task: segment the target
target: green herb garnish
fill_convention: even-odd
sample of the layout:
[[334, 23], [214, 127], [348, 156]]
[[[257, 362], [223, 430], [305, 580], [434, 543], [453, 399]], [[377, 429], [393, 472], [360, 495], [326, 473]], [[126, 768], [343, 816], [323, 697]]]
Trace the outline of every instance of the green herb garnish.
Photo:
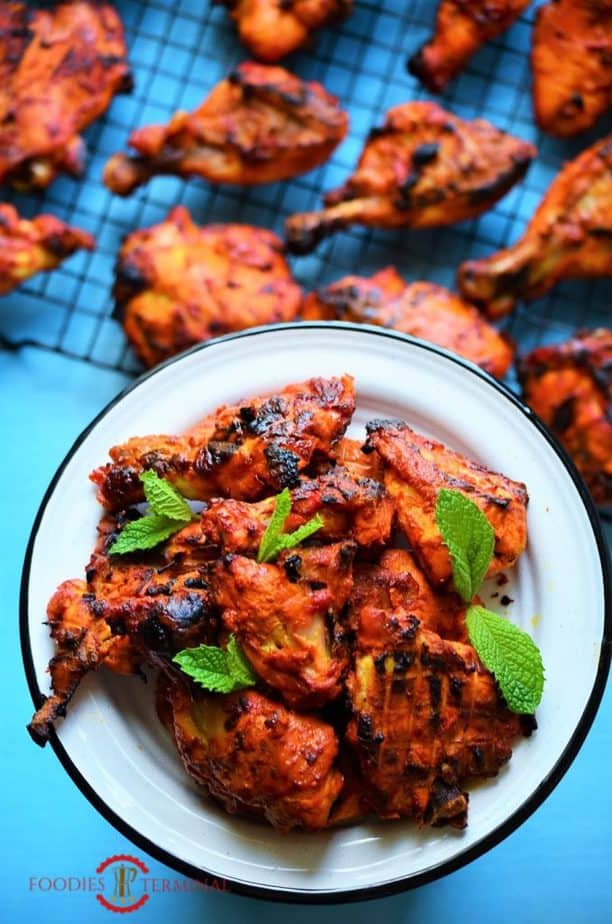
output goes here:
[[455, 589], [469, 605], [466, 616], [466, 624], [470, 641], [485, 667], [493, 673], [509, 708], [516, 713], [532, 714], [541, 701], [544, 682], [544, 670], [541, 653], [529, 635], [497, 614], [481, 606], [471, 603], [486, 574], [494, 553], [494, 530], [480, 508], [459, 491], [443, 489], [438, 494], [436, 506], [436, 522], [450, 555]]
[[179, 665], [182, 671], [191, 677], [204, 688], [212, 692], [227, 693], [253, 686], [257, 679], [249, 663], [238, 644], [234, 635], [230, 635], [226, 650], [216, 646], [206, 645], [184, 649], [176, 654], [172, 660]]
[[283, 533], [284, 525], [291, 511], [292, 502], [289, 489], [285, 488], [276, 498], [274, 511], [259, 545], [257, 561], [261, 563], [272, 561], [282, 550], [293, 548], [324, 526], [324, 521], [320, 514], [317, 514], [307, 522], [291, 533]]
[[145, 496], [152, 511], [140, 519], [128, 523], [109, 550], [109, 554], [126, 554], [139, 550], [152, 549], [186, 525], [195, 517], [186, 501], [170, 483], [152, 471], [145, 471], [138, 476], [143, 485]]

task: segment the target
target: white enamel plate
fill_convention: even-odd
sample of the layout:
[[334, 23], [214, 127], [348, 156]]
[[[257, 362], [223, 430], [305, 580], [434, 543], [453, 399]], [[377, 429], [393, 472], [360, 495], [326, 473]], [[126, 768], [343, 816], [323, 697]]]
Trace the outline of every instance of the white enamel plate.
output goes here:
[[374, 417], [396, 417], [492, 468], [526, 483], [529, 491], [529, 545], [504, 592], [515, 601], [505, 610], [496, 597], [488, 603], [532, 634], [544, 657], [546, 682], [535, 735], [518, 743], [512, 759], [497, 778], [472, 787], [467, 830], [417, 829], [411, 821], [363, 824], [323, 833], [280, 835], [270, 827], [230, 816], [206, 799], [190, 781], [155, 714], [152, 685], [102, 672], [85, 679], [51, 743], [74, 781], [111, 823], [155, 857], [190, 876], [223, 878], [241, 893], [298, 901], [334, 901], [379, 895], [422, 883], [449, 872], [484, 852], [517, 827], [544, 799], [570, 765], [589, 728], [602, 695], [609, 664], [610, 614], [606, 617], [607, 556], [594, 511], [572, 467], [538, 422], [508, 391], [468, 363], [423, 342], [380, 329], [316, 323], [256, 330], [201, 346], [141, 378], [109, 406], [77, 441], [51, 483], [34, 527], [23, 573], [21, 622], [23, 655], [32, 695], [37, 706], [48, 687], [47, 664], [53, 650], [44, 621], [47, 601], [62, 579], [82, 576], [93, 545], [100, 512], [88, 474], [106, 459], [109, 447], [137, 434], [179, 432], [219, 405], [270, 391], [315, 375], [353, 374], [357, 384], [357, 411], [349, 434], [362, 436], [365, 422]]

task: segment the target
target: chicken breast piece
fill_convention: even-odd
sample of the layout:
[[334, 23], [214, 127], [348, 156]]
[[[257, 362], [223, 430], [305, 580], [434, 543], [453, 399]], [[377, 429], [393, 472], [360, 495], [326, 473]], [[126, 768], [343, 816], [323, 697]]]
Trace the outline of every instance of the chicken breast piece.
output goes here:
[[265, 229], [236, 224], [196, 226], [185, 207], [172, 209], [165, 222], [130, 233], [123, 241], [117, 263], [114, 290], [116, 312], [137, 355], [146, 366], [152, 366], [201, 341], [253, 326], [293, 320], [299, 311], [302, 297], [301, 287], [293, 280], [283, 253], [283, 246], [277, 236]]

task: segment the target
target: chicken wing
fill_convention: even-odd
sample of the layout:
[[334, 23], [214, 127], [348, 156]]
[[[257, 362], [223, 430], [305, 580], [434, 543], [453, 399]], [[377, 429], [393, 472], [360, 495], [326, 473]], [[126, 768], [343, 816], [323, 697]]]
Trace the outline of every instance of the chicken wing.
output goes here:
[[437, 13], [435, 33], [428, 43], [413, 55], [408, 64], [408, 69], [432, 92], [441, 92], [448, 83], [458, 75], [475, 52], [485, 43], [505, 32], [528, 6], [531, 0], [440, 0]]
[[278, 830], [285, 832], [295, 829], [318, 830], [326, 826], [332, 808], [342, 787], [342, 774], [334, 767], [338, 751], [338, 738], [332, 726], [313, 716], [296, 714], [257, 691], [251, 690], [224, 695], [209, 695], [190, 687], [177, 678], [162, 677], [158, 694], [158, 713], [173, 737], [187, 773], [229, 812], [264, 818]]
[[251, 186], [288, 179], [308, 171], [324, 163], [346, 134], [349, 119], [337, 102], [320, 84], [301, 80], [282, 68], [247, 62], [238, 66], [227, 78], [217, 85], [199, 108], [192, 113], [177, 112], [167, 126], [152, 126], [139, 129], [130, 136], [129, 143], [138, 152], [133, 157], [118, 153], [108, 161], [104, 173], [104, 183], [114, 192], [124, 197], [156, 175], [198, 176], [213, 183], [227, 183]]
[[437, 442], [414, 432], [405, 422], [394, 420], [374, 420], [367, 424], [368, 439], [366, 446], [381, 455], [386, 467], [385, 486], [395, 503], [399, 525], [410, 543], [418, 560], [434, 586], [444, 585], [452, 576], [450, 556], [436, 523], [435, 510], [439, 490], [445, 488], [462, 491], [480, 508], [493, 526], [495, 534], [494, 554], [486, 576], [492, 575], [513, 566], [526, 547], [527, 535], [526, 519], [527, 493], [524, 485], [492, 471]]
[[418, 602], [415, 610], [409, 587], [405, 595], [397, 585], [397, 578], [383, 566], [373, 565], [357, 576], [350, 617], [356, 633], [354, 670], [347, 681], [353, 713], [345, 738], [357, 754], [364, 778], [374, 788], [376, 812], [383, 818], [414, 817], [419, 824], [465, 826], [467, 822], [468, 794], [459, 787], [470, 776], [495, 776], [511, 756], [513, 740], [535, 727], [533, 717], [521, 717], [506, 710], [492, 675], [484, 669], [473, 649], [467, 644], [445, 640], [422, 624]]
[[199, 227], [193, 223], [186, 208], [178, 207], [172, 210], [165, 221], [150, 228], [133, 232], [124, 239], [117, 262], [114, 294], [117, 314], [136, 353], [146, 366], [151, 366], [197, 343], [219, 335], [258, 325], [293, 320], [301, 305], [301, 288], [294, 282], [283, 254], [281, 241], [271, 232], [264, 229], [234, 224]]
[[232, 18], [236, 22], [240, 40], [258, 60], [273, 63], [309, 42], [311, 34], [316, 29], [339, 22], [352, 12], [354, 0], [212, 0], [227, 7]]
[[79, 134], [106, 110], [115, 94], [129, 91], [132, 86], [121, 20], [110, 3], [77, 1], [60, 3], [52, 9], [32, 9], [30, 3], [4, 2], [0, 3], [0, 182], [8, 182], [23, 191], [46, 187], [60, 172], [80, 176], [84, 167], [85, 146]]
[[513, 350], [508, 340], [485, 321], [477, 310], [440, 285], [426, 282], [405, 283], [393, 267], [387, 267], [371, 277], [348, 276], [308, 296], [304, 302], [303, 316], [305, 320], [337, 320], [373, 324], [397, 330], [430, 341], [453, 351], [478, 364], [492, 375], [502, 378], [512, 363]]
[[601, 328], [594, 331], [581, 331], [564, 343], [538, 348], [522, 359], [519, 365], [519, 377], [522, 385], [524, 400], [552, 430], [570, 455], [586, 482], [596, 502], [603, 506], [612, 506], [612, 329]]
[[342, 228], [355, 224], [379, 228], [419, 228], [444, 226], [477, 216], [488, 209], [522, 178], [536, 153], [534, 146], [500, 131], [484, 120], [464, 121], [431, 102], [411, 102], [396, 107], [388, 112], [384, 125], [372, 131], [359, 160], [357, 170], [342, 187], [327, 194], [323, 211], [291, 215], [286, 223], [286, 236], [289, 249], [297, 253], [304, 253], [313, 249], [320, 240]]
[[50, 271], [58, 266], [67, 258], [80, 249], [92, 250], [96, 244], [94, 238], [86, 232], [68, 225], [51, 215], [41, 215], [29, 220], [20, 217], [13, 205], [0, 203], [0, 295], [6, 294], [27, 279], [42, 271]]
[[214, 584], [214, 593], [221, 610], [222, 623], [228, 631], [234, 633], [259, 677], [291, 706], [303, 709], [317, 708], [336, 698], [341, 691], [341, 680], [348, 667], [348, 654], [345, 631], [341, 617], [352, 587], [352, 564], [356, 546], [351, 541], [324, 546], [284, 551], [274, 563], [257, 563], [254, 559], [228, 554], [218, 563]]
[[612, 277], [612, 136], [608, 136], [583, 152], [564, 167], [554, 180], [531, 220], [522, 238], [512, 246], [486, 258], [468, 261], [459, 268], [458, 280], [461, 293], [488, 313], [491, 318], [508, 314], [520, 299], [531, 300], [543, 296], [563, 278]]
[[98, 500], [105, 506], [116, 509], [140, 502], [144, 497], [139, 475], [143, 470], [151, 469], [172, 482], [184, 496], [201, 500], [217, 496], [231, 496], [238, 499], [255, 500], [299, 483], [300, 475], [317, 459], [328, 458], [333, 447], [343, 435], [353, 415], [355, 404], [354, 380], [349, 376], [338, 378], [315, 378], [288, 387], [276, 394], [248, 399], [235, 406], [223, 406], [182, 436], [159, 436], [137, 437], [109, 450], [112, 462], [95, 470], [90, 477], [98, 487]]
[[545, 131], [560, 137], [571, 136], [590, 128], [612, 105], [612, 0], [555, 0], [539, 8], [537, 12], [533, 36], [532, 58], [534, 107], [538, 124]]

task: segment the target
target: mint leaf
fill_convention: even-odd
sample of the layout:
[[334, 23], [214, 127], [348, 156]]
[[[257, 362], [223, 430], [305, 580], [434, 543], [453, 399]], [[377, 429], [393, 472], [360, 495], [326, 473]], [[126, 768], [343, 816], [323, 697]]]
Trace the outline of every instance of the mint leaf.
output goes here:
[[161, 515], [152, 514], [128, 523], [123, 529], [114, 543], [109, 550], [109, 554], [125, 554], [140, 550], [145, 550], [153, 548], [166, 539], [182, 527], [185, 524]]
[[259, 545], [257, 561], [261, 563], [272, 561], [282, 550], [293, 548], [324, 526], [322, 515], [318, 514], [293, 532], [287, 534], [282, 532], [285, 523], [291, 511], [292, 502], [289, 489], [285, 488], [276, 498], [274, 511]]
[[213, 692], [226, 693], [252, 686], [256, 683], [256, 677], [235, 638], [231, 634], [226, 650], [216, 646], [205, 645], [184, 649], [176, 654], [172, 660], [179, 665], [182, 671], [191, 677], [205, 689]]
[[438, 494], [435, 513], [437, 525], [450, 554], [455, 588], [462, 598], [469, 603], [477, 592], [485, 576], [493, 556], [495, 539], [494, 529], [484, 514], [476, 504], [459, 491], [446, 489], [441, 489]]
[[485, 667], [493, 673], [510, 710], [517, 713], [526, 714], [534, 713], [541, 700], [544, 682], [544, 670], [541, 653], [529, 635], [505, 619], [483, 607], [473, 605], [467, 609], [466, 624], [470, 641]]
[[160, 477], [152, 470], [147, 470], [138, 475], [144, 487], [145, 497], [154, 513], [178, 521], [188, 522], [194, 517], [191, 508], [170, 482]]

